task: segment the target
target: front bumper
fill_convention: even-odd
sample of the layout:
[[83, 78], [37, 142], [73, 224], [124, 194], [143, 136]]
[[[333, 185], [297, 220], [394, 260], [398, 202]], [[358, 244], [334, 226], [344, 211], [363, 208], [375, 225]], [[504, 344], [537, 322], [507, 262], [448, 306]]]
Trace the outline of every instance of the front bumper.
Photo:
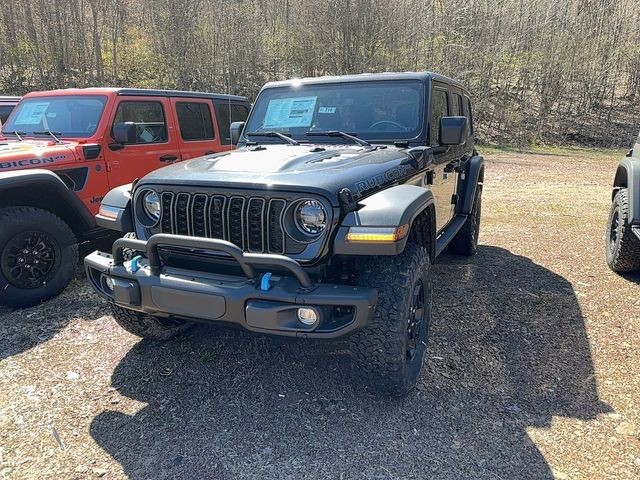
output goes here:
[[[203, 322], [225, 322], [236, 323], [251, 331], [278, 335], [317, 338], [333, 338], [352, 333], [368, 323], [377, 303], [377, 291], [371, 288], [317, 283], [313, 283], [299, 264], [287, 256], [244, 253], [234, 244], [221, 240], [162, 234], [158, 234], [145, 241], [121, 238], [114, 243], [112, 255], [96, 251], [87, 256], [84, 261], [87, 275], [93, 287], [101, 296], [122, 307], [162, 317], [174, 317]], [[196, 250], [201, 253], [233, 259], [239, 264], [244, 276], [211, 273], [163, 266], [159, 249], [173, 248]], [[306, 325], [298, 320], [297, 313], [300, 307], [315, 309], [319, 321], [312, 325]], [[123, 248], [131, 248], [145, 254], [135, 262], [123, 260]], [[272, 275], [268, 282], [263, 280], [264, 273], [257, 272], [256, 267], [264, 271], [273, 268], [288, 274]], [[111, 290], [108, 286], [107, 279], [113, 280]]]

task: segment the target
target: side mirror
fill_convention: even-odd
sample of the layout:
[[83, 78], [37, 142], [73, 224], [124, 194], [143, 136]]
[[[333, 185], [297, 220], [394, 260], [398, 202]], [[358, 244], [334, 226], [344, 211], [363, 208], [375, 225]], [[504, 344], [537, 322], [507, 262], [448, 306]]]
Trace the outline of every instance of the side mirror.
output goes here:
[[122, 123], [114, 123], [112, 133], [114, 139], [116, 143], [123, 145], [128, 144], [136, 144], [136, 126], [134, 122], [124, 122]]
[[467, 119], [463, 116], [450, 116], [440, 118], [440, 135], [439, 144], [442, 146], [458, 146], [466, 143], [467, 138]]
[[230, 126], [231, 144], [236, 145], [238, 142], [243, 129], [245, 125], [245, 122], [232, 122]]

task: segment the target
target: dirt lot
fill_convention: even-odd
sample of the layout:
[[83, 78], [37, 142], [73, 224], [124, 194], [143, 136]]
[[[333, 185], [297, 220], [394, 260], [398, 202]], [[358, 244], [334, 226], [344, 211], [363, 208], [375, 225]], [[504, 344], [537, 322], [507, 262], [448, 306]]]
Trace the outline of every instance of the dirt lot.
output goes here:
[[618, 154], [590, 152], [492, 152], [488, 156], [480, 253], [470, 260], [451, 257], [440, 258], [436, 270], [432, 335], [419, 388], [405, 400], [385, 400], [369, 395], [350, 384], [345, 346], [247, 336], [235, 331], [198, 327], [186, 337], [164, 344], [142, 341], [117, 328], [103, 304], [85, 285], [80, 269], [73, 285], [60, 297], [34, 309], [0, 312], [0, 478], [203, 478], [224, 479], [247, 478], [361, 478], [640, 479], [640, 307], [638, 279], [617, 277], [607, 269], [603, 256], [603, 240], [610, 193], [609, 188]]

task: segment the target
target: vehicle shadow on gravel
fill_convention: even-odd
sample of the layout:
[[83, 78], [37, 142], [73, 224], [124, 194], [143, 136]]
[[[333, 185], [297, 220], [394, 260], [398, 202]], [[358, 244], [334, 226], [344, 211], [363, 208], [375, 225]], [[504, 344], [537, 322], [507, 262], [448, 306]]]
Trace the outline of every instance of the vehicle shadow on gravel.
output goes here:
[[135, 414], [107, 410], [92, 420], [91, 435], [123, 468], [129, 478], [295, 478], [554, 478], [550, 468], [525, 429], [550, 425], [553, 416], [589, 419], [611, 409], [599, 401], [588, 339], [580, 309], [570, 284], [562, 277], [504, 249], [484, 246], [472, 260], [445, 256], [435, 268], [434, 322], [423, 375], [417, 390], [403, 401], [376, 397], [351, 384], [345, 343], [326, 344], [257, 337], [236, 331], [199, 326], [189, 336], [163, 344], [142, 340], [124, 357], [113, 373], [112, 384], [121, 394], [146, 404]]
[[104, 315], [104, 306], [87, 282], [81, 260], [90, 252], [100, 248], [110, 250], [114, 238], [109, 237], [98, 241], [82, 243], [79, 247], [79, 254], [80, 260], [71, 283], [60, 295], [33, 307], [22, 309], [14, 309], [0, 306], [0, 360], [19, 354], [49, 340], [66, 327], [73, 318], [95, 319]]

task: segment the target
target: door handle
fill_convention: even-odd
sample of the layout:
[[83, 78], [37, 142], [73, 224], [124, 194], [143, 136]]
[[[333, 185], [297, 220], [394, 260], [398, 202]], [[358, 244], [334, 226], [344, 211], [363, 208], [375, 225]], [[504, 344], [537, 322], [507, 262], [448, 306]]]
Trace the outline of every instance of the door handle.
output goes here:
[[164, 155], [163, 155], [158, 159], [162, 162], [169, 162], [177, 160], [178, 158], [176, 155], [168, 154]]

